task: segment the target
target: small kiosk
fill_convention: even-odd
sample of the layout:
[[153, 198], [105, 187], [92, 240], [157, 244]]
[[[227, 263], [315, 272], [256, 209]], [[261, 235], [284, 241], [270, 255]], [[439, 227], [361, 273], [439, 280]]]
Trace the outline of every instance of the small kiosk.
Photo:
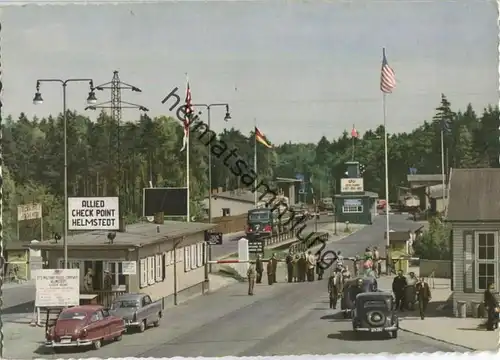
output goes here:
[[373, 207], [376, 200], [371, 193], [364, 191], [364, 182], [359, 170], [359, 162], [347, 162], [347, 178], [342, 178], [341, 183], [340, 194], [335, 195], [335, 209], [338, 222], [346, 222], [358, 224], [372, 224]]

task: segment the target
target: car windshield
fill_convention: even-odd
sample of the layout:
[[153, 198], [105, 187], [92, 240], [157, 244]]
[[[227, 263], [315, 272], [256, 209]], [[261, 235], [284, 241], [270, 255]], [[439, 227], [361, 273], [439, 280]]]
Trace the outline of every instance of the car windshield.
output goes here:
[[114, 310], [118, 309], [119, 308], [135, 308], [139, 306], [139, 302], [136, 300], [123, 300], [121, 301], [116, 301], [112, 304], [111, 309]]
[[59, 315], [58, 320], [83, 320], [87, 317], [87, 313], [83, 312], [79, 312], [67, 311], [68, 312], [63, 312]]
[[270, 216], [270, 211], [260, 211], [258, 212], [252, 212], [248, 214], [248, 220], [253, 221], [265, 221], [269, 220]]
[[367, 300], [369, 301], [365, 301], [363, 306], [366, 308], [381, 307], [386, 308], [386, 301], [384, 300]]

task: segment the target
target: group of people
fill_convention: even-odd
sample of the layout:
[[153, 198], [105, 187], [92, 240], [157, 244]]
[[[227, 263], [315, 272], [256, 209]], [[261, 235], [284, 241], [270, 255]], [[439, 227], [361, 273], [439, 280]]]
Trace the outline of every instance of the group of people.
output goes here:
[[[423, 277], [417, 278], [413, 272], [410, 272], [408, 278], [404, 276], [403, 271], [399, 270], [392, 284], [392, 288], [395, 299], [395, 309], [402, 311], [409, 310], [413, 310], [413, 306], [416, 301], [418, 301], [419, 309], [419, 313], [422, 320], [426, 317], [425, 316], [428, 304], [432, 298], [430, 288], [428, 284]], [[410, 291], [406, 290], [410, 287]], [[415, 287], [412, 290], [411, 287]]]

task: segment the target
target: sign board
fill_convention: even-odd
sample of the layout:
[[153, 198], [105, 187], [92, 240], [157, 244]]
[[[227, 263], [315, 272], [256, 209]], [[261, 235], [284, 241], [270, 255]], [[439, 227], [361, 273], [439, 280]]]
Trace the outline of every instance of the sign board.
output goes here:
[[256, 254], [260, 254], [264, 253], [265, 241], [259, 240], [253, 240], [248, 242], [248, 247], [249, 253]]
[[164, 216], [187, 216], [187, 199], [188, 199], [186, 187], [179, 188], [175, 188], [143, 188], [143, 216], [147, 217], [154, 216], [158, 213], [163, 213]]
[[21, 221], [28, 220], [38, 219], [42, 218], [42, 206], [41, 204], [37, 204], [31, 203], [32, 204], [19, 205], [17, 208], [17, 221]]
[[209, 245], [222, 245], [223, 243], [223, 233], [221, 232], [219, 232], [205, 231], [205, 242]]
[[125, 275], [136, 275], [137, 273], [137, 265], [136, 261], [123, 261], [122, 264], [122, 274]]
[[119, 230], [119, 202], [118, 197], [68, 197], [68, 230]]
[[79, 297], [80, 295], [79, 287], [80, 281], [79, 277], [80, 273], [80, 269], [44, 269], [35, 271], [35, 282], [36, 290], [35, 307], [63, 307], [79, 305], [80, 301]]
[[344, 199], [344, 206], [362, 206], [362, 200], [360, 199]]
[[364, 183], [362, 178], [342, 178], [341, 181], [341, 193], [363, 192], [364, 192]]

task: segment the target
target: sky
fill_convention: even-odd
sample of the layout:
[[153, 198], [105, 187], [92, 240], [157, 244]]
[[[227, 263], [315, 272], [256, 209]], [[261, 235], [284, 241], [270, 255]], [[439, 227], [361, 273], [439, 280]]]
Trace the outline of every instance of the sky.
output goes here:
[[[479, 113], [488, 104], [499, 104], [498, 39], [496, 3], [488, 0], [436, 1], [397, 1], [367, 0], [323, 2], [319, 1], [275, 1], [253, 2], [183, 1], [142, 4], [38, 6], [34, 5], [4, 7], [2, 13], [2, 58], [5, 112], [17, 117], [20, 112], [41, 117], [61, 112], [61, 88], [54, 84], [43, 84], [41, 90], [45, 101], [43, 105], [32, 105], [36, 80], [40, 78], [93, 78], [97, 85], [110, 81], [114, 70], [118, 70], [122, 81], [142, 88], [142, 93], [123, 92], [121, 99], [150, 108], [150, 116], [175, 115], [160, 101], [176, 86], [183, 95], [188, 72], [194, 103], [229, 103], [232, 117], [230, 125], [223, 122], [224, 108], [212, 109], [212, 127], [218, 132], [225, 126], [233, 126], [245, 133], [251, 131], [255, 123], [271, 142], [317, 142], [323, 135], [331, 140], [354, 127], [362, 133], [383, 123], [382, 95], [379, 89], [382, 48], [385, 47], [389, 63], [396, 73], [397, 87], [386, 99], [388, 132], [410, 131], [432, 117], [443, 93], [447, 95], [455, 110], [462, 109], [470, 102]], [[68, 85], [68, 107], [83, 113], [89, 85], [76, 83]], [[123, 120], [137, 120], [138, 109], [123, 110]], [[110, 91], [96, 93], [102, 103], [110, 100]]]

